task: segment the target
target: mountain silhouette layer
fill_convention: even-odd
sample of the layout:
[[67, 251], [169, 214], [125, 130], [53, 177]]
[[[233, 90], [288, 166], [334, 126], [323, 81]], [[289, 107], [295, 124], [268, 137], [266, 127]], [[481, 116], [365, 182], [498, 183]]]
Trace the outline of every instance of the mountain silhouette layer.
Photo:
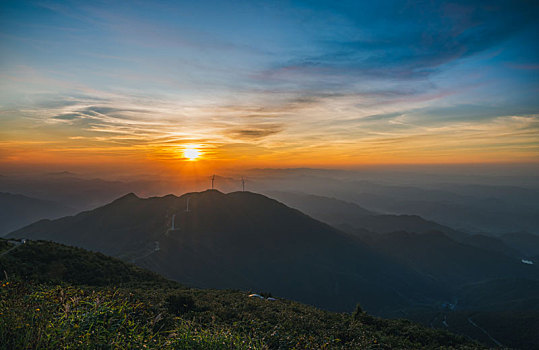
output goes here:
[[[51, 221], [43, 220], [11, 233], [10, 236], [49, 240], [81, 247], [126, 259], [188, 285], [200, 287], [252, 289], [264, 291], [334, 310], [349, 311], [359, 302], [368, 310], [379, 313], [384, 310], [423, 301], [443, 294], [430, 279], [396, 263], [371, 249], [356, 237], [349, 235], [265, 196], [248, 192], [237, 192], [226, 194], [213, 190], [187, 194], [180, 197], [172, 195], [142, 199], [133, 194], [126, 195], [105, 206], [73, 216]], [[174, 216], [175, 230], [171, 229]]]
[[39, 199], [18, 194], [0, 192], [0, 236], [27, 225], [40, 219], [47, 218], [57, 218], [77, 212], [74, 209], [53, 201]]

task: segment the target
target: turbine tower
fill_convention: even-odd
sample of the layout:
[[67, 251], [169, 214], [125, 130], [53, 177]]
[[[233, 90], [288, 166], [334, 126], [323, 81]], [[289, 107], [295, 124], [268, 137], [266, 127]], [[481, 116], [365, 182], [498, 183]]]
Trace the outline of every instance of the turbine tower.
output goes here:
[[185, 212], [188, 212], [186, 213], [190, 212], [189, 206], [190, 198], [191, 197], [187, 197], [186, 208]]
[[244, 193], [245, 189], [245, 178], [242, 176], [241, 180], [242, 184], [242, 190]]
[[211, 178], [211, 187], [212, 191], [214, 189], [214, 185], [215, 175], [212, 175]]
[[172, 219], [171, 231], [175, 230], [175, 214], [173, 214]]

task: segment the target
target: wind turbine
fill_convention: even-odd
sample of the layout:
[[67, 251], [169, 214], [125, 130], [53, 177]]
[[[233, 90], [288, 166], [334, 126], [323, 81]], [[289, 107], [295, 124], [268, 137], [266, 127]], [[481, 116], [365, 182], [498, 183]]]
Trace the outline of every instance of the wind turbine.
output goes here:
[[211, 187], [212, 191], [214, 189], [214, 185], [215, 175], [212, 175], [211, 178]]
[[245, 183], [246, 181], [244, 177], [242, 176], [241, 180], [242, 184], [242, 190], [244, 193], [245, 189]]

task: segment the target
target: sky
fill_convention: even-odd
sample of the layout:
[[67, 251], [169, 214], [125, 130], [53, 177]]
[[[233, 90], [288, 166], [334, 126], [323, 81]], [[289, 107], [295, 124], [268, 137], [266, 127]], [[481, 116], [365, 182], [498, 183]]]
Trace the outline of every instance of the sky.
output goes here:
[[[53, 166], [64, 169], [83, 168], [150, 170], [155, 169], [207, 171], [221, 167], [350, 167], [372, 164], [535, 163], [539, 161], [539, 7], [538, 1], [157, 1], [18, 1], [0, 1], [0, 162], [1, 168]], [[185, 149], [195, 149], [201, 156], [193, 160], [186, 157]]]

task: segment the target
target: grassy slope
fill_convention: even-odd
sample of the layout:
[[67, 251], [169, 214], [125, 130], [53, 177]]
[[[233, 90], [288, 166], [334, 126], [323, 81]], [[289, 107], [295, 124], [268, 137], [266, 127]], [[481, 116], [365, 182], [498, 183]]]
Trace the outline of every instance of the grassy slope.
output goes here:
[[[54, 283], [60, 283], [64, 282], [78, 285], [83, 284], [99, 286], [114, 284], [160, 282], [166, 282], [164, 278], [156, 274], [133, 265], [124, 263], [116, 259], [100, 253], [89, 252], [83, 249], [42, 241], [28, 241], [28, 243], [19, 245], [16, 249], [0, 258], [0, 271], [6, 271], [9, 278], [12, 273], [22, 279], [28, 281]], [[10, 247], [8, 241], [1, 239], [0, 244], [0, 253]]]
[[[0, 257], [0, 268], [8, 273], [9, 281], [3, 277], [0, 289], [0, 349], [25, 348], [55, 349], [64, 348], [118, 348], [231, 349], [259, 349], [380, 348], [392, 349], [443, 348], [479, 348], [477, 344], [446, 332], [428, 329], [407, 321], [383, 320], [359, 312], [354, 315], [328, 312], [287, 300], [270, 301], [248, 297], [246, 292], [234, 291], [188, 289], [121, 261], [85, 251], [52, 243], [31, 241]], [[12, 245], [0, 240], [0, 252], [8, 250]]]

